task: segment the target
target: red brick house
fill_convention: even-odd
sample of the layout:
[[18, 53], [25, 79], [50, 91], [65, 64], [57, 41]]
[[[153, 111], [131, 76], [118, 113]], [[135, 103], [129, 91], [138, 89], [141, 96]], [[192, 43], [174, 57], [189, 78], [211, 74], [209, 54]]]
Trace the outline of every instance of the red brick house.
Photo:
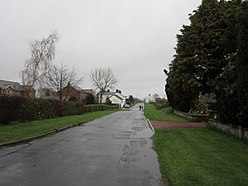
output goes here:
[[81, 101], [85, 99], [87, 95], [91, 94], [92, 95], [94, 96], [94, 91], [91, 89], [83, 89], [79, 88], [81, 87], [68, 85], [61, 90], [61, 94], [59, 93], [62, 97], [63, 101], [64, 100], [76, 99], [77, 101]]
[[0, 96], [12, 96], [29, 97], [35, 97], [35, 93], [36, 93], [35, 89], [28, 86], [20, 85], [19, 83], [15, 82], [8, 81], [2, 80], [0, 80]]

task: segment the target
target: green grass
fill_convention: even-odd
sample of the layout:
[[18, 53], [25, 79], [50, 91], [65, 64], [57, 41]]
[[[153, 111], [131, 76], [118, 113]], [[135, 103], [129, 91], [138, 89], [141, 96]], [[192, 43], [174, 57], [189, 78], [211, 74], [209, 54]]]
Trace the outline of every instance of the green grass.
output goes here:
[[156, 130], [154, 138], [155, 149], [158, 154], [161, 172], [165, 182], [168, 182], [172, 185], [178, 186], [207, 185], [243, 186], [248, 185], [248, 144], [233, 137], [221, 133], [212, 129], [207, 128], [203, 129], [162, 129]]
[[167, 121], [189, 121], [172, 113], [172, 109], [170, 107], [161, 109], [162, 110], [158, 110], [153, 106], [155, 105], [149, 104], [145, 104], [144, 112], [146, 117], [151, 120], [164, 121], [164, 120]]
[[37, 136], [50, 132], [54, 131], [57, 129], [77, 124], [81, 124], [112, 113], [116, 111], [100, 111], [98, 112], [94, 112], [88, 113], [81, 115], [69, 116], [52, 119], [40, 120], [28, 122], [18, 123], [14, 123], [7, 125], [1, 125], [0, 128], [0, 144], [23, 139]]

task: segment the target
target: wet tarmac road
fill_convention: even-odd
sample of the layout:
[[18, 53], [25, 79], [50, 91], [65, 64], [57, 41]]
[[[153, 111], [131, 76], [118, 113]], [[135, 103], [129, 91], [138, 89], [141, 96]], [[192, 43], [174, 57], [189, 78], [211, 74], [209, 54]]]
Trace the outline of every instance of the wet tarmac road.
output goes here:
[[156, 154], [152, 148], [152, 140], [151, 138], [153, 134], [148, 125], [142, 111], [136, 107], [129, 111], [123, 111], [115, 113], [74, 128], [27, 143], [12, 147], [4, 147], [0, 148], [0, 186], [10, 185], [27, 186], [75, 186], [140, 186], [160, 186], [162, 185], [160, 172]]

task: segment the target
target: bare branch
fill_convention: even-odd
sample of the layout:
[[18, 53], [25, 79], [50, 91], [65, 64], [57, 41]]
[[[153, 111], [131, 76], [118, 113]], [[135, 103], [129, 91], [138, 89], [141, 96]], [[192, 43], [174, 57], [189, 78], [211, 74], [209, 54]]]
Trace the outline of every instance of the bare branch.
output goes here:
[[[118, 83], [118, 79], [117, 78], [112, 71], [113, 70], [109, 68], [105, 68], [101, 67], [100, 68], [96, 68], [91, 71], [90, 75], [93, 85], [101, 92], [99, 93], [106, 91], [109, 87], [109, 89], [113, 89], [116, 84]], [[101, 97], [100, 99], [102, 99], [102, 94]], [[101, 100], [100, 101], [101, 103]]]
[[[62, 93], [61, 91], [65, 86], [69, 84], [73, 86], [77, 86], [83, 81], [83, 77], [77, 77], [77, 72], [76, 74], [75, 68], [71, 69], [70, 69], [65, 65], [61, 64], [59, 67], [52, 65], [54, 66], [51, 66], [46, 76], [46, 83], [49, 88], [60, 93]], [[60, 99], [62, 99], [62, 95], [60, 95]]]
[[31, 51], [31, 55], [30, 59], [27, 60], [25, 64], [25, 68], [22, 73], [23, 83], [32, 87], [33, 87], [38, 84], [40, 84], [44, 81], [43, 79], [47, 74], [50, 66], [50, 62], [54, 59], [55, 55], [55, 44], [58, 40], [58, 34], [54, 31], [46, 38], [42, 38], [42, 40], [37, 40], [31, 43], [30, 42]]

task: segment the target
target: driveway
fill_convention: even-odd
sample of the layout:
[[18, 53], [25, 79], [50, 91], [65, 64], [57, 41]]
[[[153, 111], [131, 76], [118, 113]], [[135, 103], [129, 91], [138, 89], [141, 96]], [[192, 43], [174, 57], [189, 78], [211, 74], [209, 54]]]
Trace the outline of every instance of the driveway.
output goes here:
[[151, 121], [152, 126], [156, 129], [167, 128], [205, 128], [207, 127], [207, 123], [201, 122], [183, 122], [167, 121]]
[[0, 185], [11, 185], [26, 186], [30, 185], [41, 186], [57, 185], [62, 186], [72, 186], [76, 185], [85, 186], [143, 186], [160, 186], [162, 185], [157, 156], [152, 147], [153, 146], [151, 138], [153, 134], [148, 125], [142, 111], [139, 111], [138, 107], [134, 107], [131, 111], [123, 111], [112, 114], [77, 127], [72, 128], [65, 131], [23, 144], [12, 147], [4, 147], [0, 149]]

